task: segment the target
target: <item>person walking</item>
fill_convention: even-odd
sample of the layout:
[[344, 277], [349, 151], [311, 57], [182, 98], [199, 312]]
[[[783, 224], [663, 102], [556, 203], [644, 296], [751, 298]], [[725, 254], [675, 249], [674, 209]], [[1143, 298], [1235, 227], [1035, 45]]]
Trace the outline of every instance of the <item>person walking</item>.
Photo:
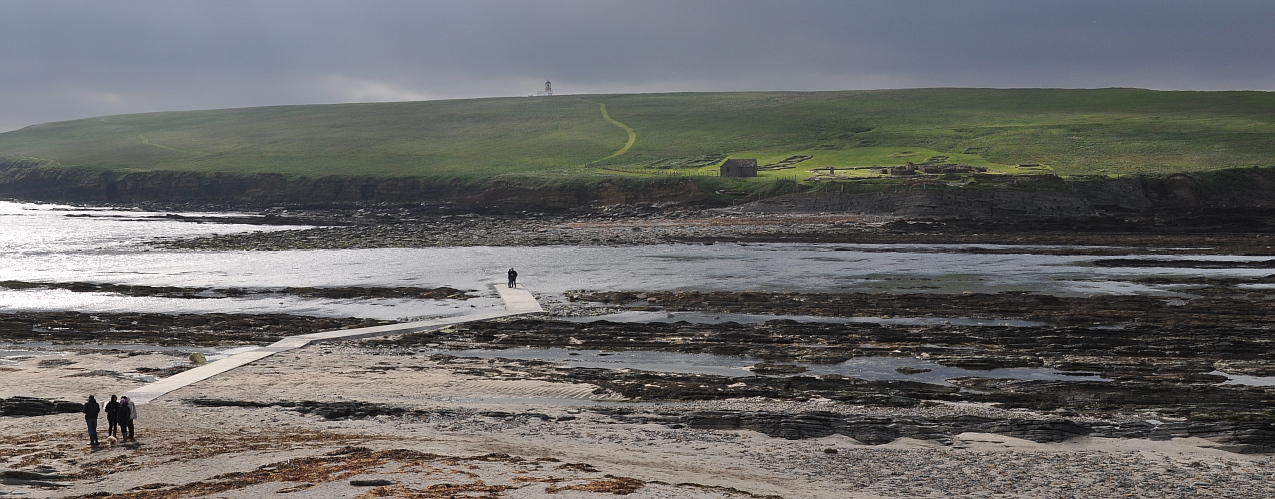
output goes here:
[[108, 420], [108, 436], [116, 436], [118, 422], [117, 417], [117, 411], [120, 405], [116, 395], [111, 395], [110, 400], [105, 406], [104, 411]]
[[97, 437], [97, 423], [101, 410], [100, 406], [93, 395], [90, 395], [83, 407], [83, 411], [90, 440], [90, 445], [95, 447], [99, 445]]
[[134, 435], [134, 421], [137, 415], [135, 405], [128, 397], [121, 397], [119, 401], [120, 405], [117, 411], [117, 417], [120, 427], [120, 436], [123, 441], [135, 440]]
[[509, 268], [508, 273], [508, 288], [516, 288], [516, 281], [518, 274], [513, 268]]

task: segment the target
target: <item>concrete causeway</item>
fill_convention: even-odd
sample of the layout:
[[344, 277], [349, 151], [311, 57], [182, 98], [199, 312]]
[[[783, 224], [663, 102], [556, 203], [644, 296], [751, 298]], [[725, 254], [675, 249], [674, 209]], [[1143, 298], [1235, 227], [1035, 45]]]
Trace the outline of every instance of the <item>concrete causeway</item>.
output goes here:
[[326, 331], [286, 337], [273, 344], [243, 352], [200, 366], [129, 391], [124, 394], [136, 404], [145, 404], [170, 392], [278, 353], [295, 349], [314, 343], [345, 340], [415, 332], [439, 328], [454, 324], [517, 315], [541, 312], [542, 308], [530, 292], [523, 288], [510, 288], [498, 283], [494, 287], [505, 304], [505, 311], [483, 312], [457, 316], [364, 328]]

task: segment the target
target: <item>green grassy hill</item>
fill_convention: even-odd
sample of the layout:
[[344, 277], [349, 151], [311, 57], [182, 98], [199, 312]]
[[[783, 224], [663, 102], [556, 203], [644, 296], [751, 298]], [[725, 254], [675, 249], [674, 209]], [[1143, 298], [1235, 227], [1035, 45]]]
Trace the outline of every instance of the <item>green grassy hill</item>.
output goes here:
[[1112, 175], [1198, 171], [1275, 164], [1275, 92], [1166, 92], [1129, 89], [1070, 90], [1048, 89], [914, 89], [877, 91], [599, 95], [277, 107], [123, 115], [37, 125], [0, 135], [0, 158], [49, 166], [90, 167], [121, 171], [268, 172], [302, 176], [344, 175], [409, 176], [471, 182], [494, 178], [567, 178], [704, 173], [726, 157], [755, 157], [767, 164], [796, 154], [812, 157], [795, 168], [766, 174], [804, 178], [809, 167], [886, 165], [942, 159], [1016, 173], [1018, 164], [1041, 164], [1029, 172], [1051, 172], [1063, 175]]

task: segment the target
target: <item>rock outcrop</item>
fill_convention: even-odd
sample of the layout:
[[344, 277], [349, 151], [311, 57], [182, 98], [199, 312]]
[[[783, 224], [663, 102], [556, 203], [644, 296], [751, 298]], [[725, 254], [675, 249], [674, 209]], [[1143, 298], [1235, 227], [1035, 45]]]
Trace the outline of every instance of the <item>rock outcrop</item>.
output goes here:
[[[695, 178], [670, 178], [633, 182], [615, 179], [596, 182], [539, 186], [495, 180], [478, 185], [459, 182], [431, 181], [414, 177], [339, 176], [299, 177], [276, 174], [239, 175], [226, 173], [163, 172], [125, 172], [80, 168], [42, 167], [28, 162], [0, 162], [0, 197], [40, 201], [132, 204], [152, 202], [258, 207], [284, 205], [363, 205], [409, 203], [466, 211], [562, 210], [606, 206], [665, 203], [685, 205], [705, 205], [721, 203], [703, 191]], [[1086, 217], [1104, 214], [1142, 214], [1150, 211], [1177, 213], [1232, 209], [1271, 209], [1275, 193], [1275, 168], [1249, 168], [1156, 177], [1101, 178], [1066, 180], [1050, 175], [1019, 177], [980, 174], [964, 185], [950, 185], [934, 180], [873, 192], [847, 192], [834, 183], [742, 204], [739, 210], [760, 213], [796, 213], [833, 212], [940, 218]]]
[[551, 186], [543, 188], [496, 181], [483, 185], [472, 185], [459, 182], [432, 182], [413, 177], [335, 176], [313, 177], [291, 177], [278, 174], [237, 175], [224, 173], [203, 174], [188, 172], [122, 172], [85, 169], [38, 167], [22, 163], [0, 163], [0, 197], [40, 201], [133, 204], [150, 202], [167, 203], [191, 203], [253, 207], [284, 205], [359, 205], [414, 203], [466, 211], [481, 210], [558, 210], [585, 207], [645, 203], [702, 203], [709, 199], [692, 180], [668, 179], [639, 184], [614, 181]]
[[39, 416], [70, 413], [77, 413], [83, 411], [83, 404], [69, 401], [40, 399], [32, 397], [15, 396], [7, 399], [0, 398], [0, 416]]
[[1204, 211], [1275, 208], [1275, 168], [1248, 168], [1172, 175], [1165, 177], [1096, 178], [1064, 181], [1056, 177], [1050, 182], [1025, 182], [1002, 176], [980, 176], [995, 181], [960, 187], [934, 182], [922, 182], [909, 189], [861, 193], [845, 192], [831, 188], [822, 188], [760, 200], [738, 207], [742, 211], [761, 213], [799, 213], [822, 212], [885, 214], [906, 217], [946, 218], [1087, 217], [1099, 215], [1144, 214], [1150, 212], [1177, 214]]

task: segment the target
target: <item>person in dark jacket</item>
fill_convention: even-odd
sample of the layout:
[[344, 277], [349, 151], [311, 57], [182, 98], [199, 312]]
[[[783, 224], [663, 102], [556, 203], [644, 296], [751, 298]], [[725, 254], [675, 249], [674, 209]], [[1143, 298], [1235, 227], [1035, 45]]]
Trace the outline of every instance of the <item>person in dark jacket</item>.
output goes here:
[[85, 418], [90, 439], [90, 445], [94, 446], [98, 446], [97, 431], [97, 421], [101, 412], [101, 408], [93, 395], [90, 395], [83, 407], [83, 411]]
[[116, 395], [111, 395], [111, 400], [104, 406], [104, 411], [108, 420], [108, 436], [115, 436], [116, 434], [118, 422], [116, 413], [120, 405]]
[[516, 281], [518, 274], [512, 267], [508, 271], [508, 288], [516, 288]]
[[117, 411], [117, 420], [120, 426], [120, 433], [121, 439], [125, 441], [134, 440], [134, 420], [137, 416], [135, 404], [127, 397], [120, 397], [120, 405]]

